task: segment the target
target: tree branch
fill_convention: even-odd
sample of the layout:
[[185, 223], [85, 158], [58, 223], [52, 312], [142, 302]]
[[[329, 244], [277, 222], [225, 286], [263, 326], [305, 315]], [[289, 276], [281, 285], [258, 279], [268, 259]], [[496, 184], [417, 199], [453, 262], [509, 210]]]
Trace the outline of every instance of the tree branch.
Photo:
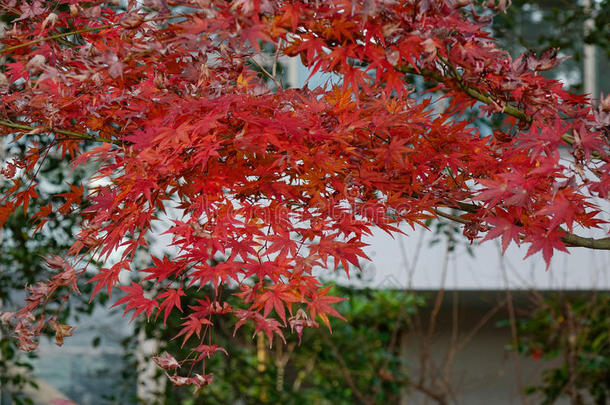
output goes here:
[[118, 24], [116, 23], [94, 27], [90, 27], [78, 30], [61, 33], [33, 40], [23, 43], [2, 49], [0, 49], [0, 53], [10, 52], [17, 49], [28, 46], [37, 44], [38, 43], [61, 38], [72, 35], [110, 28]]
[[[473, 87], [467, 85], [453, 66], [447, 64], [447, 67], [454, 72], [453, 76], [448, 77], [454, 79], [461, 90], [473, 98], [485, 104], [498, 104], [503, 110], [503, 112], [527, 123], [531, 123], [532, 118], [527, 115], [525, 111], [503, 101], [494, 99], [490, 96], [482, 93]], [[394, 67], [399, 72], [418, 75], [435, 80], [440, 83], [445, 83], [448, 79], [448, 78], [435, 71], [427, 69], [421, 69], [408, 65]]]
[[461, 223], [466, 225], [471, 223], [471, 221], [469, 221], [461, 217], [445, 213], [435, 208], [433, 210], [437, 215], [445, 218], [455, 222]]
[[[596, 239], [596, 238], [583, 237], [569, 232], [565, 229], [561, 227], [558, 227], [559, 230], [566, 233], [561, 239], [563, 243], [570, 247], [583, 247], [598, 250], [610, 250], [610, 237]], [[450, 220], [467, 225], [473, 222], [462, 217], [446, 213], [434, 208], [433, 210], [437, 215]], [[462, 211], [474, 213], [479, 209], [476, 205], [464, 203], [460, 203], [450, 207]]]
[[[446, 77], [435, 71], [427, 69], [421, 69], [408, 65], [398, 66], [394, 68], [399, 72], [419, 75], [433, 80], [440, 83], [446, 83], [450, 78], [454, 79], [459, 89], [471, 97], [487, 105], [496, 105], [500, 106], [503, 112], [520, 120], [529, 125], [533, 121], [532, 117], [527, 114], [525, 110], [519, 108], [505, 101], [499, 100], [481, 92], [477, 89], [467, 84], [457, 70], [447, 61], [441, 58], [446, 67], [452, 71], [452, 76]], [[574, 136], [567, 133], [561, 136], [562, 141], [574, 146], [575, 141]], [[592, 156], [600, 160], [607, 161], [607, 159], [598, 152], [593, 152]]]
[[67, 130], [43, 126], [36, 127], [15, 123], [11, 121], [4, 120], [0, 120], [0, 125], [11, 128], [27, 131], [34, 131], [41, 130], [41, 132], [52, 132], [81, 139], [106, 143], [112, 143], [118, 145], [123, 145], [122, 141], [110, 139], [80, 133]]
[[[281, 84], [275, 76], [275, 74], [272, 74], [267, 71], [264, 67], [253, 58], [249, 60], [260, 69], [263, 74], [269, 78], [279, 87], [277, 88], [281, 88], [282, 86]], [[274, 65], [274, 69], [275, 71], [275, 67]]]
[[564, 228], [559, 227], [560, 230], [567, 233], [561, 239], [566, 245], [574, 247], [584, 247], [592, 249], [601, 250], [610, 250], [610, 237], [597, 239], [593, 238], [582, 237], [568, 232]]

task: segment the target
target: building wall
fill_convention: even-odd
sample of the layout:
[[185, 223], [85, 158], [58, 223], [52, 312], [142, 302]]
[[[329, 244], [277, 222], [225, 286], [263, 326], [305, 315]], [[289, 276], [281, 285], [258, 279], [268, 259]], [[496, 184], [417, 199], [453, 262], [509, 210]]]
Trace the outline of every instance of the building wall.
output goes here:
[[[537, 360], [519, 355], [511, 350], [511, 330], [506, 324], [509, 317], [506, 304], [506, 291], [459, 291], [456, 297], [452, 291], [447, 291], [436, 322], [434, 333], [429, 335], [429, 321], [436, 292], [430, 292], [429, 309], [422, 314], [421, 334], [416, 330], [406, 336], [405, 360], [413, 383], [409, 388], [402, 404], [426, 405], [439, 403], [417, 387], [424, 371], [423, 384], [424, 388], [434, 393], [446, 393], [447, 404], [484, 405], [538, 404], [542, 402], [540, 395], [521, 395], [523, 388], [541, 383], [542, 370], [556, 364], [541, 359]], [[529, 292], [513, 293], [511, 298], [517, 308], [527, 305]], [[423, 366], [422, 354], [429, 343], [429, 358]], [[454, 329], [454, 317], [457, 313], [458, 329]], [[567, 400], [556, 401], [556, 405], [569, 404]], [[487, 319], [490, 313], [494, 314], [479, 328], [483, 319]], [[458, 312], [454, 312], [454, 303], [457, 303]]]

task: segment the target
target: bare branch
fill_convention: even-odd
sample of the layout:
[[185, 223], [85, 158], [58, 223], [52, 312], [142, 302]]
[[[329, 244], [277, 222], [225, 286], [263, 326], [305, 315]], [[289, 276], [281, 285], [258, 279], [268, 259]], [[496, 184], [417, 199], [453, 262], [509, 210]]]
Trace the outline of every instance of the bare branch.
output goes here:
[[7, 127], [21, 130], [30, 132], [39, 130], [42, 132], [51, 132], [81, 139], [106, 143], [112, 143], [118, 145], [123, 145], [122, 141], [99, 137], [97, 136], [84, 134], [72, 131], [61, 129], [43, 126], [36, 127], [32, 126], [15, 123], [11, 121], [4, 120], [0, 120], [0, 125]]

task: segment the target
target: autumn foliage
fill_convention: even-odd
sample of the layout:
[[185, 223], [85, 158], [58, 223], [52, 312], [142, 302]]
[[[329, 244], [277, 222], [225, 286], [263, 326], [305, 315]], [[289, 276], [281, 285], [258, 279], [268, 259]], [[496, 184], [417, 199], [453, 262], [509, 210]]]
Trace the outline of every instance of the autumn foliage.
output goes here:
[[[23, 349], [35, 349], [37, 336], [48, 327], [56, 331], [59, 342], [73, 330], [39, 311], [47, 302], [66, 299], [81, 280], [95, 284], [93, 293], [123, 291], [116, 305], [164, 322], [172, 311], [181, 311], [184, 323], [176, 338], [192, 346], [195, 356], [180, 362], [167, 353], [154, 358], [176, 384], [208, 385], [212, 375], [182, 372], [183, 362], [201, 362], [221, 349], [209, 339], [215, 316], [234, 316], [236, 329], [249, 320], [271, 340], [289, 327], [298, 333], [339, 314], [331, 306], [342, 298], [330, 296], [313, 273], [318, 268], [351, 272], [365, 258], [363, 238], [376, 227], [393, 234], [399, 224], [422, 225], [427, 218], [441, 216], [463, 223], [465, 236], [473, 241], [501, 237], [504, 250], [511, 243], [529, 245], [528, 255], [541, 252], [548, 264], [554, 251], [573, 246], [610, 250], [610, 239], [592, 239], [575, 235], [578, 229], [604, 226], [599, 203], [610, 198], [609, 142], [610, 98], [593, 107], [590, 95], [573, 95], [539, 73], [560, 64], [556, 50], [513, 57], [497, 46], [488, 29], [492, 15], [504, 2], [474, 3], [462, 0], [334, 0], [330, 1], [210, 0], [148, 0], [121, 10], [115, 2], [67, 0], [1, 0], [0, 7], [15, 19], [0, 41], [3, 64], [0, 71], [0, 135], [8, 141], [31, 136], [32, 144], [25, 156], [14, 156], [3, 165], [2, 174], [13, 186], [0, 199], [0, 225], [20, 205], [25, 212], [42, 187], [36, 172], [48, 153], [59, 153], [74, 164], [96, 167], [88, 183], [74, 185], [37, 212], [33, 232], [42, 232], [47, 218], [77, 212], [82, 219], [75, 243], [65, 257], [47, 258], [54, 278], [29, 287], [24, 309], [1, 317], [12, 325]], [[332, 73], [334, 79], [318, 87], [287, 88], [275, 66], [285, 57], [298, 57], [311, 73]], [[188, 287], [238, 285], [242, 307], [233, 307], [213, 296], [187, 308], [180, 303]], [[487, 137], [463, 117], [466, 111], [502, 118], [502, 125]], [[156, 258], [146, 244], [162, 224], [174, 253]], [[141, 282], [119, 284], [119, 273], [130, 271], [144, 274]], [[422, 95], [413, 84], [416, 76], [435, 86]], [[151, 267], [138, 267], [134, 260], [140, 250], [148, 253]], [[94, 259], [109, 264], [95, 271], [87, 264]], [[42, 148], [35, 140], [49, 140]]]

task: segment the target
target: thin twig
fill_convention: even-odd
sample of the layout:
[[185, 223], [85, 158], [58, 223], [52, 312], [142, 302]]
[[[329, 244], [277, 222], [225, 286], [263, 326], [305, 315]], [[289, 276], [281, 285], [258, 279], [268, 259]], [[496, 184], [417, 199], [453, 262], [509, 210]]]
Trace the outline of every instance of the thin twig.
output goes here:
[[523, 405], [527, 404], [524, 391], [522, 371], [520, 355], [517, 350], [518, 346], [517, 324], [513, 300], [506, 269], [504, 262], [505, 258], [503, 257], [501, 249], [498, 243], [497, 247], [500, 261], [500, 270], [505, 286], [505, 293], [510, 325], [510, 330], [513, 344], [515, 348], [514, 355], [514, 363], [517, 387], [519, 394], [520, 400]]
[[356, 398], [363, 404], [367, 404], [370, 402], [368, 400], [362, 393], [358, 388], [353, 379], [350, 371], [351, 371], [347, 364], [345, 362], [340, 352], [332, 340], [327, 334], [321, 332], [321, 335], [326, 342], [330, 346], [333, 353], [339, 364], [339, 370], [343, 375], [347, 384], [351, 389]]
[[57, 34], [33, 40], [20, 44], [9, 47], [2, 49], [0, 49], [0, 53], [4, 53], [13, 51], [20, 48], [55, 39], [61, 38], [72, 35], [110, 28], [115, 26], [119, 23], [113, 23], [95, 27], [90, 27], [78, 30], [62, 33]]
[[280, 88], [282, 87], [281, 83], [277, 80], [277, 78], [265, 69], [262, 65], [258, 63], [255, 59], [251, 58], [251, 62], [257, 66], [262, 72], [263, 73], [268, 77]]
[[280, 51], [282, 43], [282, 39], [280, 38], [278, 41], [277, 48], [274, 57], [272, 69], [272, 76], [275, 77], [276, 77], [278, 61]]
[[453, 221], [456, 222], [468, 225], [472, 222], [461, 217], [445, 213], [435, 208], [433, 210], [437, 215]]
[[441, 284], [437, 293], [433, 307], [429, 318], [427, 334], [424, 338], [423, 344], [421, 349], [420, 364], [420, 375], [418, 383], [423, 386], [426, 380], [426, 376], [430, 359], [430, 354], [431, 346], [434, 336], [438, 315], [440, 311], [444, 296], [445, 290], [445, 285], [449, 261], [451, 242], [448, 235], [441, 270]]
[[442, 377], [444, 381], [445, 386], [449, 387], [451, 382], [451, 370], [452, 370], [455, 358], [458, 352], [458, 345], [457, 345], [459, 334], [459, 322], [458, 299], [458, 294], [457, 290], [453, 290], [452, 311], [452, 329], [450, 342], [450, 346], [447, 352], [443, 369]]
[[44, 126], [37, 127], [15, 123], [11, 121], [4, 120], [0, 120], [0, 125], [7, 127], [12, 128], [18, 129], [26, 131], [30, 131], [53, 132], [59, 134], [65, 135], [78, 138], [83, 140], [87, 140], [100, 142], [107, 143], [112, 143], [118, 145], [123, 145], [122, 141], [99, 137], [91, 135], [88, 135], [72, 131]]

